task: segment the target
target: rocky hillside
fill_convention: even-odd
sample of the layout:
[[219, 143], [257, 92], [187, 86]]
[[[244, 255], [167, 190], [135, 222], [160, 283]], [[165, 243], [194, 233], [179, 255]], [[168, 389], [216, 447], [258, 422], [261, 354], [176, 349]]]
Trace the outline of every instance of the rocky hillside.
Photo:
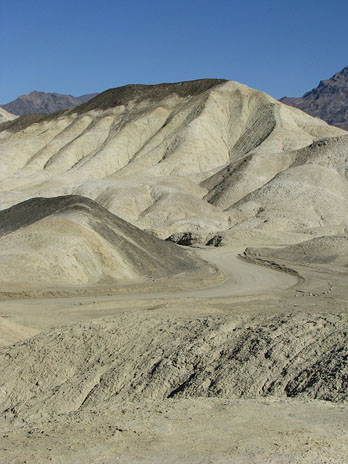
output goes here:
[[348, 130], [348, 66], [341, 71], [337, 73], [329, 79], [320, 82], [316, 88], [308, 92], [300, 98], [295, 98], [283, 97], [280, 101], [286, 104], [300, 109], [311, 115], [322, 119], [329, 124]]
[[49, 93], [34, 91], [27, 95], [22, 95], [15, 100], [6, 104], [1, 105], [2, 108], [15, 115], [19, 115], [43, 113], [51, 113], [79, 105], [86, 102], [96, 96], [96, 93], [88, 94], [77, 97], [55, 93]]

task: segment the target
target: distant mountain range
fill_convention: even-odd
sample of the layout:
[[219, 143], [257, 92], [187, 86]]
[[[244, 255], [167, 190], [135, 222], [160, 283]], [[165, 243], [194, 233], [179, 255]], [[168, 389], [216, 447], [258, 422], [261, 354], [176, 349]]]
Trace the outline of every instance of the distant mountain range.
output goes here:
[[16, 100], [0, 106], [10, 113], [21, 116], [20, 115], [40, 113], [51, 113], [79, 105], [88, 101], [97, 95], [97, 93], [86, 94], [78, 97], [72, 97], [74, 96], [55, 93], [49, 93], [34, 91], [29, 94], [19, 96]]
[[337, 73], [328, 80], [320, 81], [319, 85], [314, 89], [306, 93], [300, 98], [294, 98], [284, 97], [280, 99], [281, 102], [300, 109], [313, 116], [323, 119], [328, 123], [343, 129], [348, 130], [348, 66], [341, 71]]
[[[343, 70], [337, 73], [328, 80], [320, 81], [319, 85], [299, 98], [293, 97], [282, 97], [279, 102], [298, 108], [312, 116], [317, 117], [325, 121], [329, 124], [343, 129], [348, 130], [348, 65]], [[8, 112], [18, 116], [30, 114], [47, 114], [77, 106], [87, 102], [99, 94], [96, 93], [87, 94], [77, 97], [55, 93], [49, 93], [34, 91], [29, 94], [20, 96], [16, 100], [0, 106]]]

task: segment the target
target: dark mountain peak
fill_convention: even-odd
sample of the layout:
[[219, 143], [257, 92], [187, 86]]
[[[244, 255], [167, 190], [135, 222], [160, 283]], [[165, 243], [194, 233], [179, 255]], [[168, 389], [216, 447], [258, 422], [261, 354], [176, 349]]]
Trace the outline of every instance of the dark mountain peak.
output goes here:
[[348, 130], [348, 66], [335, 74], [330, 79], [320, 81], [318, 86], [304, 94], [302, 98], [295, 98], [283, 97], [280, 101], [288, 105], [299, 108], [312, 116], [320, 118], [324, 120], [328, 123], [337, 127]]
[[348, 66], [347, 66], [344, 68], [339, 72], [334, 75], [334, 77], [344, 77], [347, 81], [348, 79]]
[[35, 90], [33, 91], [28, 94], [25, 94], [21, 97], [26, 97], [40, 95], [51, 95], [49, 94], [53, 95], [57, 93], [53, 93], [38, 91]]
[[48, 93], [34, 90], [28, 94], [21, 95], [15, 100], [7, 104], [1, 105], [4, 109], [13, 114], [17, 115], [40, 114], [44, 113], [47, 114], [73, 107], [84, 103], [97, 95], [96, 93], [83, 95], [79, 97], [74, 97], [70, 95], [66, 95], [57, 93]]
[[344, 85], [342, 86], [348, 87], [348, 66], [341, 71], [335, 74], [329, 79], [321, 81], [320, 82], [318, 88], [337, 86], [338, 85], [339, 86]]

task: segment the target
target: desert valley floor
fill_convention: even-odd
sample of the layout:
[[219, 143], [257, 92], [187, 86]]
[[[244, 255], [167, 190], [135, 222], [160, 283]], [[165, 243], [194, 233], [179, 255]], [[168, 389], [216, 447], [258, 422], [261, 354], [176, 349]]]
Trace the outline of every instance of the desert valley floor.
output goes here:
[[3, 113], [4, 122], [0, 124], [0, 409], [0, 463], [169, 463], [206, 464], [273, 463], [343, 464], [348, 462], [348, 183], [347, 179], [348, 133], [240, 84], [220, 79], [153, 86], [128, 86], [107, 91], [80, 106], [51, 115], [34, 115], [15, 118]]

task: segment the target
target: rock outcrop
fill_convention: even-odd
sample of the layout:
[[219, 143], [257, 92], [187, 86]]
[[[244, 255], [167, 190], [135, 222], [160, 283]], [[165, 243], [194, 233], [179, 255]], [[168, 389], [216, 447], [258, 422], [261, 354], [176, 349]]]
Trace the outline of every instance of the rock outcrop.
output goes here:
[[337, 73], [328, 80], [320, 81], [319, 85], [299, 98], [295, 98], [283, 97], [280, 101], [288, 105], [299, 108], [312, 116], [320, 118], [324, 120], [329, 124], [336, 126], [343, 129], [348, 130], [348, 66], [341, 71]]

